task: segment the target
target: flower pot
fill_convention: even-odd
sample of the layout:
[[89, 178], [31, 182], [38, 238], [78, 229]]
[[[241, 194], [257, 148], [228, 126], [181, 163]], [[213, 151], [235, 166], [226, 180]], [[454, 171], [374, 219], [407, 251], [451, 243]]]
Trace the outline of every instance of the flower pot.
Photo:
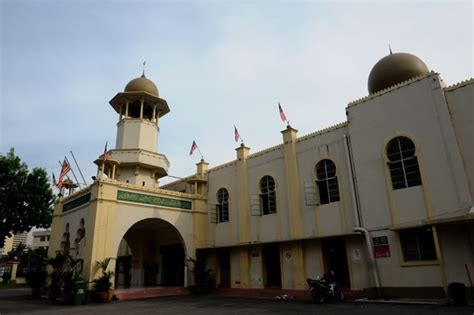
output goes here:
[[94, 295], [95, 299], [94, 297], [95, 302], [101, 303], [105, 303], [109, 302], [110, 298], [109, 296], [109, 292], [108, 291], [106, 292], [95, 292]]
[[70, 305], [74, 304], [74, 295], [72, 293], [68, 292], [64, 292], [63, 297], [63, 299], [64, 303]]
[[32, 290], [32, 297], [35, 298], [41, 298], [42, 292], [42, 288], [40, 287], [33, 287]]
[[54, 301], [55, 300], [59, 297], [60, 297], [60, 289], [58, 288], [50, 288], [49, 295], [49, 299]]

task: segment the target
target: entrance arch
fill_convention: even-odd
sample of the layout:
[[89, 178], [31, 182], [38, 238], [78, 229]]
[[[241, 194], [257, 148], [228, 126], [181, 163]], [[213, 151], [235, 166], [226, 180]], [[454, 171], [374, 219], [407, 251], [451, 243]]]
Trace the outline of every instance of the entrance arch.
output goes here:
[[178, 230], [171, 224], [164, 220], [156, 218], [148, 218], [137, 222], [128, 229], [122, 239], [118, 248], [115, 275], [116, 288], [131, 287], [170, 286], [183, 286], [185, 281], [185, 271], [186, 247], [182, 237]]

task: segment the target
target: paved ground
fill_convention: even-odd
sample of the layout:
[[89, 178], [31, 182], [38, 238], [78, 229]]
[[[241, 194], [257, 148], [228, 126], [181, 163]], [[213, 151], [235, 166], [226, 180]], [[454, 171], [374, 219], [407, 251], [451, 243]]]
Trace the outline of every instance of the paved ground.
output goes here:
[[82, 306], [68, 306], [62, 305], [58, 302], [51, 302], [47, 300], [34, 300], [29, 297], [30, 290], [20, 289], [13, 290], [0, 290], [0, 314], [24, 313], [45, 314], [99, 314], [103, 315], [110, 314], [118, 315], [129, 314], [186, 314], [190, 315], [207, 314], [237, 314], [241, 315], [260, 314], [316, 314], [320, 315], [357, 314], [365, 315], [376, 314], [390, 315], [413, 314], [420, 315], [427, 314], [431, 315], [442, 314], [474, 314], [474, 307], [459, 307], [416, 305], [402, 305], [372, 304], [349, 302], [315, 305], [309, 302], [294, 300], [254, 299], [244, 298], [235, 298], [211, 295], [191, 295], [175, 297], [167, 297], [130, 301], [116, 301], [106, 304], [90, 304]]

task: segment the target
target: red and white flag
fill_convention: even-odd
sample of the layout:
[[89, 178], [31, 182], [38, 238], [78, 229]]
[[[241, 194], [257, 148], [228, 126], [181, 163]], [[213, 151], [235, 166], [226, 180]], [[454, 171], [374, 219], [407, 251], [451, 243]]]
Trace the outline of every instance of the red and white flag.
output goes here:
[[279, 102], [278, 104], [280, 117], [283, 122], [287, 122], [287, 119], [285, 114]]
[[241, 139], [240, 135], [235, 125], [234, 126], [234, 134], [235, 142], [238, 142], [239, 139]]
[[52, 176], [53, 182], [53, 186], [58, 187], [59, 187], [58, 184], [57, 180], [56, 182], [56, 178], [53, 171]]
[[102, 158], [103, 163], [105, 163], [105, 162], [109, 157], [109, 155], [107, 149], [108, 142], [107, 141], [104, 148], [104, 152]]
[[193, 141], [189, 154], [190, 155], [192, 155], [195, 150], [197, 149], [197, 143], [196, 145], [195, 141]]
[[63, 180], [66, 175], [67, 175], [70, 170], [71, 172], [71, 167], [67, 160], [68, 159], [64, 159], [58, 181], [57, 182], [57, 187], [61, 187], [62, 185]]

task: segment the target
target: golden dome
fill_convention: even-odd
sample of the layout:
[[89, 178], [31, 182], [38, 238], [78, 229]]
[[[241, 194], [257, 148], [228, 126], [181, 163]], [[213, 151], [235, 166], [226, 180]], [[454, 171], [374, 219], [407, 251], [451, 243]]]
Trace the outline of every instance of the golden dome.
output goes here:
[[144, 74], [142, 76], [134, 79], [129, 82], [126, 86], [124, 90], [126, 92], [147, 92], [153, 95], [158, 96], [159, 96], [157, 86], [150, 80], [146, 78]]
[[405, 53], [395, 53], [386, 56], [378, 61], [371, 70], [368, 80], [368, 89], [370, 94], [377, 92], [417, 76], [428, 74], [429, 70], [425, 63], [419, 58], [411, 54]]

